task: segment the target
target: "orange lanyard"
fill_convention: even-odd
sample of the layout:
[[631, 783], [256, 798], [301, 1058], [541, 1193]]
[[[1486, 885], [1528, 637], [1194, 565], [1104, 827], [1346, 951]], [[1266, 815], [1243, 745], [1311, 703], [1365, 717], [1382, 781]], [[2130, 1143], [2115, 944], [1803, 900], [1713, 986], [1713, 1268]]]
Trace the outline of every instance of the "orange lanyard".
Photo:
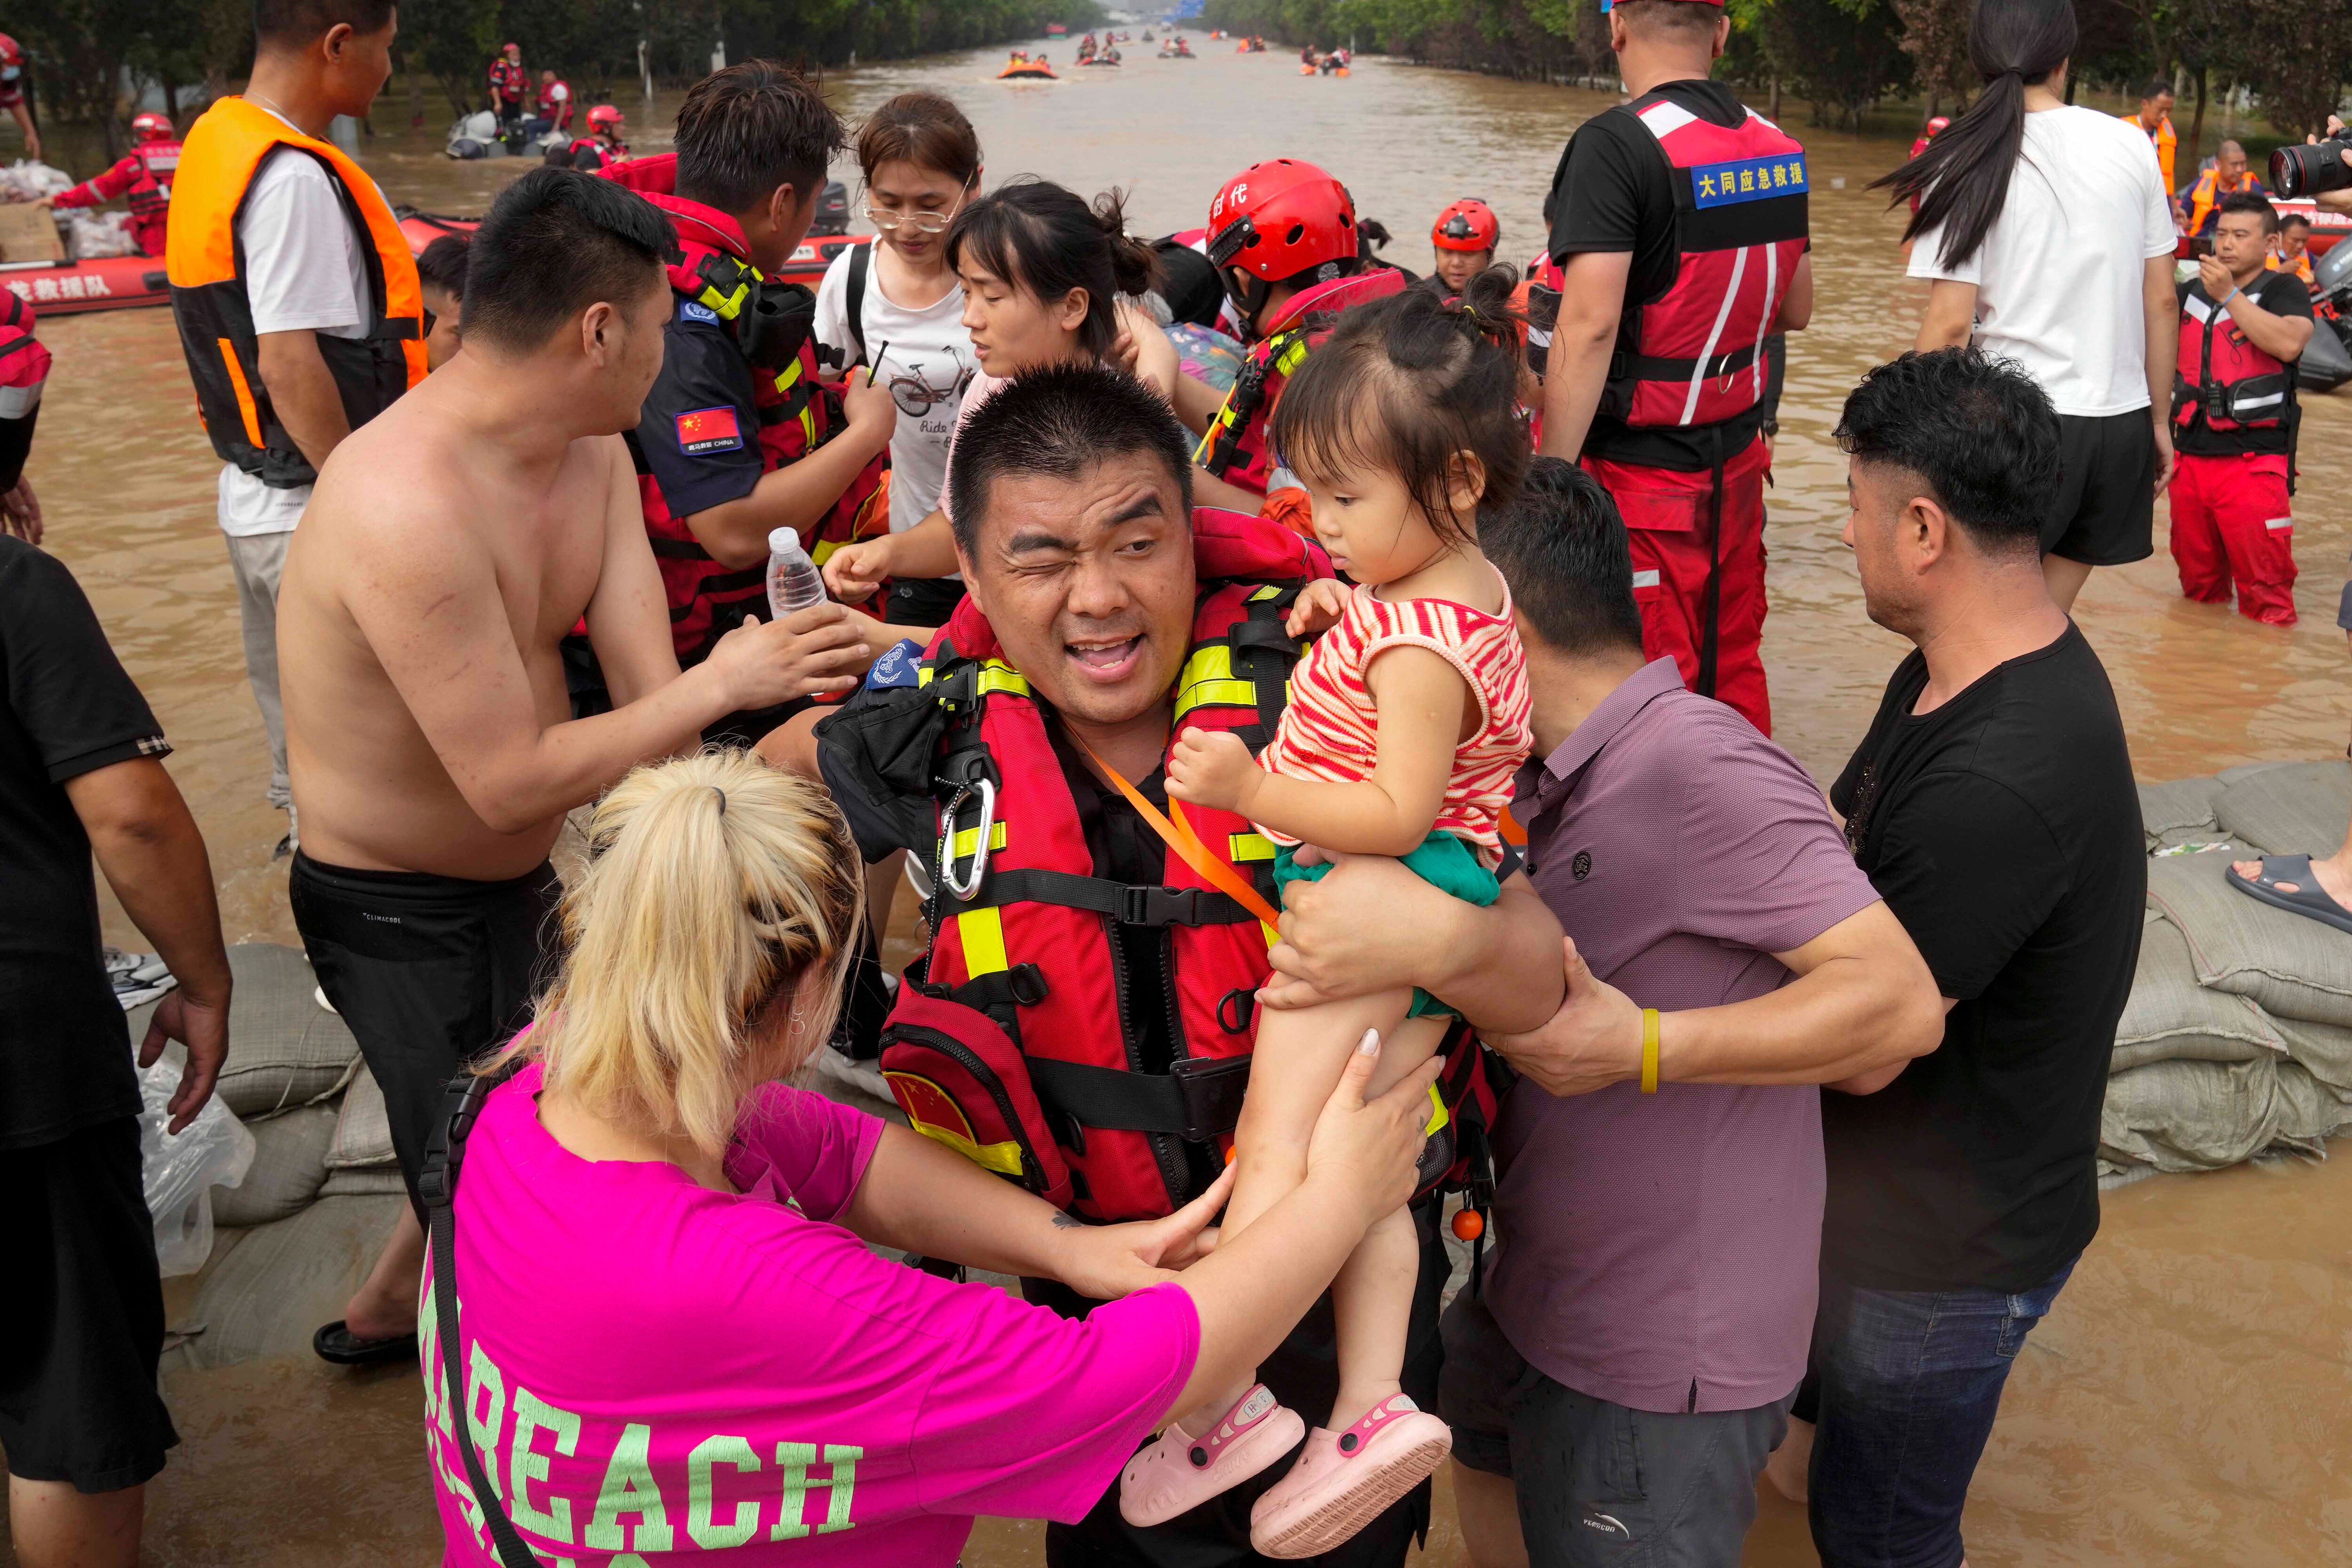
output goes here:
[[1089, 760], [1139, 813], [1148, 825], [1200, 876], [1271, 929], [1278, 923], [1278, 913], [1249, 881], [1208, 849], [1183, 816], [1181, 803], [1171, 798], [1169, 815], [1164, 815], [1070, 728], [1064, 730]]

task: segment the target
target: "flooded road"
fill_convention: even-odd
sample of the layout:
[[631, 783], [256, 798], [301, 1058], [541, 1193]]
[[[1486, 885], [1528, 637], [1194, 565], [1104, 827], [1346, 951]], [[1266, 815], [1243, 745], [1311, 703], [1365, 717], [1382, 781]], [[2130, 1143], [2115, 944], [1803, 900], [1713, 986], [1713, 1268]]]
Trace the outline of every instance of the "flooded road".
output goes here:
[[[2109, 1196], [2105, 1230], [2020, 1363], [1968, 1515], [1975, 1564], [2298, 1563], [2352, 1560], [2352, 1275], [2346, 1268], [2352, 1162], [2153, 1179]], [[852, 115], [909, 86], [949, 92], [979, 128], [991, 182], [1034, 172], [1083, 191], [1125, 187], [1136, 227], [1155, 234], [1199, 224], [1222, 181], [1252, 160], [1285, 153], [1324, 163], [1400, 238], [1389, 254], [1423, 271], [1430, 216], [1458, 195], [1482, 195], [1501, 216], [1507, 260], [1541, 245], [1540, 206], [1561, 142], [1607, 96], [1363, 60], [1350, 79], [1301, 79], [1283, 54], [1238, 57], [1196, 38], [1201, 58], [1160, 62], [1137, 44], [1127, 65], [1048, 83], [997, 83], [995, 51], [865, 69], [835, 79], [840, 106]], [[44, 321], [58, 363], [29, 470], [49, 513], [49, 548], [72, 566], [178, 750], [171, 764], [210, 844], [230, 940], [296, 941], [272, 847], [284, 822], [262, 804], [268, 753], [242, 671], [233, 587], [214, 519], [215, 460], [197, 426], [169, 313], [152, 310]], [[1908, 345], [1923, 291], [1902, 279], [1897, 221], [1863, 186], [1900, 159], [1901, 145], [1807, 130], [1794, 103], [1783, 117], [1811, 153], [1817, 304], [1812, 328], [1793, 339], [1769, 527], [1770, 612], [1763, 643], [1780, 740], [1820, 778], [1835, 774], [1905, 646], [1865, 621], [1842, 526], [1844, 466], [1829, 436], [1844, 394], [1863, 370]], [[2352, 670], [2334, 617], [2352, 525], [2352, 394], [2307, 398], [2298, 521], [2301, 627], [2279, 630], [2180, 599], [2161, 532], [2151, 561], [2095, 574], [2076, 613], [2116, 684], [2139, 776], [2160, 781], [2250, 761], [2338, 755], [2352, 721]], [[398, 1505], [423, 1479], [422, 1454], [396, 1436], [413, 1385], [326, 1383], [305, 1368], [190, 1375], [172, 1390], [190, 1440], [161, 1484], [150, 1550], [154, 1563], [432, 1562], [439, 1555], [429, 1513]], [[451, 163], [431, 132], [373, 137], [362, 155], [394, 202], [475, 213], [524, 163]], [[1748, 1553], [1755, 1563], [1811, 1563], [1801, 1510], [1769, 1498]], [[966, 1559], [974, 1565], [1036, 1562], [1037, 1526], [988, 1522]], [[663, 150], [667, 106], [625, 100], [639, 152]], [[1426, 1561], [1459, 1563], [1458, 1539], [1442, 1519]], [[315, 1500], [331, 1486], [353, 1511], [323, 1518]], [[394, 90], [379, 124], [406, 121], [405, 91]], [[283, 1540], [261, 1520], [306, 1521]], [[110, 905], [111, 941], [134, 936]]]

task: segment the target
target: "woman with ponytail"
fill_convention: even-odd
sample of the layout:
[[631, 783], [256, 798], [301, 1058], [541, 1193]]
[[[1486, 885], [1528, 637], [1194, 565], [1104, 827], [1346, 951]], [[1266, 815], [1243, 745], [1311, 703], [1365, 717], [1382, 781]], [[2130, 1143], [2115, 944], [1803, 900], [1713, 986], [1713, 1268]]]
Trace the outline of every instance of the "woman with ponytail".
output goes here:
[[[977, 1513], [1077, 1521], [1148, 1432], [1271, 1352], [1327, 1285], [1366, 1229], [1412, 1191], [1430, 1074], [1365, 1105], [1378, 1048], [1358, 1057], [1316, 1126], [1306, 1186], [1224, 1249], [1204, 1230], [1229, 1182], [1163, 1221], [1084, 1226], [948, 1147], [783, 1083], [824, 1044], [863, 909], [862, 866], [843, 819], [819, 786], [730, 751], [637, 769], [597, 805], [588, 861], [561, 906], [566, 960], [465, 1137], [453, 1212], [440, 1215], [423, 1318], [428, 1444], [450, 1565], [665, 1559], [673, 1550], [729, 1548], [730, 1563], [951, 1565]], [[1064, 1282], [1109, 1305], [1071, 1322], [988, 1285], [953, 1283], [896, 1260], [901, 1252]], [[440, 1343], [440, 1291], [462, 1303], [454, 1344]]]
[[1904, 237], [1912, 245], [1909, 275], [1931, 280], [1916, 350], [1970, 344], [2015, 361], [2047, 392], [2062, 421], [2063, 477], [2041, 535], [2044, 572], [2053, 600], [2068, 610], [2093, 567], [2138, 561], [2152, 553], [2152, 509], [2173, 464], [2168, 427], [2178, 313], [2171, 263], [2176, 241], [2168, 195], [2147, 138], [2112, 115], [2064, 103], [2067, 68], [2078, 37], [2072, 0], [1979, 0], [1969, 31], [1969, 54], [1986, 86], [1972, 105], [1902, 166], [1875, 184], [1916, 205]]

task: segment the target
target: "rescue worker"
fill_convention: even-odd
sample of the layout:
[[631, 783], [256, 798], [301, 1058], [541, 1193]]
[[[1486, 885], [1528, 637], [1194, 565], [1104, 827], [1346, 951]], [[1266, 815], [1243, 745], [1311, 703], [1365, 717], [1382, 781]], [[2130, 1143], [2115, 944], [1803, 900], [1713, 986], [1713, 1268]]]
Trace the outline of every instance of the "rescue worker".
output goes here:
[[[684, 668], [698, 664], [719, 638], [751, 616], [766, 617], [765, 571], [772, 531], [792, 528], [819, 563], [842, 542], [887, 530], [887, 452], [898, 418], [889, 387], [853, 375], [841, 390], [818, 384], [814, 296], [805, 287], [768, 281], [806, 236], [831, 156], [845, 145], [839, 121], [804, 77], [775, 62], [752, 60], [709, 74], [689, 89], [677, 110], [673, 194], [626, 181], [672, 217], [681, 255], [667, 268], [676, 298], [660, 370], [629, 443], [637, 468], [644, 515], [667, 596], [676, 653]], [[710, 737], [756, 740], [782, 719], [777, 715], [714, 725]], [[796, 141], [762, 127], [798, 127]]]
[[2142, 92], [2137, 111], [2118, 117], [2135, 123], [2149, 138], [2158, 159], [2166, 194], [2174, 205], [2177, 222], [2180, 215], [2176, 175], [2177, 133], [2168, 117], [2176, 100], [2168, 79], [2151, 79]]
[[160, 113], [142, 112], [131, 122], [134, 140], [131, 151], [107, 171], [43, 201], [41, 205], [59, 208], [87, 207], [119, 199], [126, 200], [131, 213], [132, 236], [142, 255], [158, 258], [165, 254], [168, 205], [182, 149], [169, 118]]
[[[1298, 590], [1329, 570], [1319, 546], [1257, 519], [1190, 508], [1186, 436], [1153, 392], [1109, 365], [1065, 363], [1017, 377], [970, 413], [950, 467], [958, 561], [971, 594], [921, 658], [877, 662], [865, 688], [818, 725], [811, 757], [870, 864], [907, 848], [933, 870], [929, 955], [902, 985], [882, 1037], [883, 1067], [915, 1128], [1091, 1220], [1166, 1214], [1216, 1178], [1245, 1086], [1257, 989], [1269, 978], [1266, 939], [1246, 902], [1270, 886], [1271, 847], [1240, 816], [1184, 807], [1185, 841], [1169, 815], [1163, 764], [1173, 741], [1190, 729], [1229, 729], [1263, 746], [1299, 652], [1283, 625]], [[1453, 994], [1476, 998], [1475, 1024], [1506, 1033], [1556, 995], [1558, 931], [1520, 875], [1475, 916], [1480, 938], [1431, 952]], [[1219, 1568], [1258, 1561], [1248, 1547], [1250, 1505], [1286, 1468], [1282, 1465], [1168, 1524], [1137, 1529], [1120, 1520], [1114, 1484], [1081, 1524], [1048, 1526], [1045, 1560], [1059, 1568], [1159, 1563]], [[1315, 1312], [1260, 1369], [1277, 1399], [1312, 1403], [1334, 1393], [1330, 1317]], [[1404, 1388], [1426, 1402], [1439, 1359], [1433, 1319], [1447, 1267], [1426, 1202], [1420, 1205], [1421, 1270]], [[1419, 1489], [1323, 1561], [1336, 1568], [1399, 1568], [1427, 1510]], [[1489, 1102], [1464, 1088], [1475, 1055], [1457, 1051], [1439, 1089], [1452, 1126], [1479, 1125]], [[1027, 1299], [1075, 1317], [1093, 1306], [1064, 1286], [1027, 1281]]]
[[1202, 503], [1265, 514], [1304, 532], [1311, 531], [1306, 492], [1275, 460], [1268, 437], [1273, 412], [1287, 378], [1328, 333], [1338, 314], [1356, 303], [1402, 290], [1407, 275], [1390, 267], [1365, 268], [1353, 201], [1340, 183], [1317, 165], [1286, 157], [1255, 163], [1227, 181], [1211, 205], [1205, 246], [1250, 349], [1230, 391], [1222, 395], [1187, 375], [1176, 378], [1174, 406], [1183, 422], [1201, 435], [1194, 487]]
[[44, 538], [43, 514], [37, 499], [24, 471], [52, 361], [49, 350], [37, 340], [34, 307], [12, 291], [0, 289], [0, 531], [38, 546]]
[[2233, 193], [2266, 194], [2265, 188], [2252, 174], [2243, 146], [2233, 139], [2221, 142], [2214, 163], [2202, 170], [2186, 197], [2188, 212], [2186, 233], [2200, 238], [2209, 233], [2221, 199]]
[[1465, 198], [1453, 203], [1439, 215], [1431, 231], [1433, 254], [1433, 281], [1445, 298], [1459, 297], [1473, 278], [1493, 266], [1499, 241], [1499, 220], [1486, 202], [1477, 198]]
[[2278, 232], [2269, 246], [2264, 264], [2266, 269], [2288, 272], [2299, 279], [2308, 290], [2313, 286], [2314, 279], [2308, 247], [2312, 221], [2303, 214], [2294, 213], [2282, 216]]
[[566, 165], [582, 171], [597, 172], [631, 156], [628, 146], [621, 134], [625, 116], [615, 107], [607, 103], [591, 108], [586, 113], [587, 135], [574, 138], [567, 147], [549, 153], [551, 158], [562, 161]]
[[[1926, 149], [1937, 134], [1948, 128], [1950, 121], [1948, 116], [1937, 115], [1930, 118], [1926, 123], [1921, 133], [1911, 145], [1908, 158], [1916, 159]], [[1911, 210], [1916, 213], [1919, 199], [1915, 195], [1910, 200]]]
[[518, 43], [509, 41], [490, 63], [488, 71], [489, 107], [496, 115], [502, 132], [513, 130], [521, 121], [525, 97], [529, 84], [528, 75], [521, 62], [521, 51]]
[[2273, 626], [2294, 625], [2292, 495], [2296, 427], [2295, 365], [2315, 328], [2309, 291], [2289, 272], [2264, 269], [2265, 248], [2279, 221], [2265, 197], [2243, 192], [2224, 195], [2217, 205], [2213, 252], [2200, 258], [2198, 278], [2179, 285], [2181, 312], [2173, 405], [2177, 464], [2170, 485], [2171, 547], [2185, 596], [2202, 602], [2228, 604], [2234, 585], [2239, 613]]
[[42, 143], [25, 94], [26, 77], [23, 50], [12, 37], [0, 33], [0, 103], [16, 121], [23, 138], [26, 160], [41, 162]]
[[1758, 644], [1765, 614], [1763, 490], [1770, 453], [1760, 433], [1769, 368], [1760, 345], [1769, 334], [1802, 329], [1812, 310], [1804, 149], [1707, 76], [1729, 30], [1720, 0], [1625, 0], [1609, 12], [1608, 30], [1631, 100], [1585, 121], [1566, 146], [1547, 203], [1559, 308], [1546, 358], [1540, 450], [1582, 462], [1614, 499], [1628, 528], [1647, 656], [1672, 655], [1690, 689], [1728, 703], [1769, 734], [1769, 701]]
[[533, 118], [524, 123], [525, 136], [535, 139], [553, 132], [567, 132], [571, 129], [573, 110], [571, 89], [552, 68], [543, 68], [541, 73]]

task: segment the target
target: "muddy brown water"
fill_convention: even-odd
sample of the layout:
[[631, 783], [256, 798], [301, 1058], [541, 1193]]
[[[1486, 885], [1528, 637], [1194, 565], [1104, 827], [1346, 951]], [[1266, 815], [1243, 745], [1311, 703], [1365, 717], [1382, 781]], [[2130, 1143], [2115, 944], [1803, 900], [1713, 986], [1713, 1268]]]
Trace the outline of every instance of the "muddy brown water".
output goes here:
[[[2103, 1233], [2021, 1360], [1969, 1506], [1968, 1540], [1976, 1564], [2310, 1563], [2352, 1559], [2351, 1273], [2346, 1267], [2352, 1165], [2341, 1161], [2154, 1179], [2108, 1195]], [[1239, 57], [1205, 44], [1195, 61], [1131, 60], [1055, 83], [999, 84], [993, 51], [840, 73], [833, 89], [852, 114], [910, 86], [950, 92], [978, 125], [992, 181], [1034, 172], [1082, 190], [1127, 189], [1135, 228], [1155, 234], [1198, 224], [1221, 181], [1255, 158], [1286, 153], [1324, 163], [1401, 238], [1390, 255], [1424, 269], [1429, 216], [1460, 195], [1484, 195], [1500, 214], [1507, 258], [1540, 244], [1540, 206], [1561, 140], [1608, 96], [1364, 60], [1349, 79], [1302, 79], [1282, 54]], [[73, 567], [178, 750], [171, 765], [208, 839], [230, 939], [293, 942], [282, 863], [268, 858], [284, 822], [261, 803], [267, 751], [244, 679], [232, 584], [214, 521], [215, 461], [197, 426], [169, 313], [152, 310], [49, 321], [41, 333], [58, 357], [30, 471], [49, 512], [49, 548]], [[1862, 731], [1903, 645], [1869, 624], [1843, 545], [1843, 465], [1829, 436], [1842, 398], [1861, 371], [1908, 344], [1922, 291], [1902, 278], [1897, 224], [1862, 186], [1900, 158], [1899, 144], [1804, 130], [1794, 104], [1786, 117], [1811, 151], [1818, 307], [1811, 328], [1794, 340], [1769, 526], [1770, 610], [1764, 647], [1780, 739], [1820, 778], [1832, 775]], [[158, 1564], [428, 1563], [438, 1559], [409, 1376], [347, 1377], [290, 1361], [174, 1376], [168, 1388], [186, 1441], [156, 1487], [146, 1560]], [[2352, 394], [2307, 398], [2298, 531], [2300, 627], [2280, 631], [2181, 600], [2161, 540], [2151, 562], [2095, 574], [2077, 610], [2122, 700], [2138, 775], [2159, 781], [2252, 761], [2339, 755], [2352, 714], [2346, 642], [2333, 624], [2350, 529]], [[477, 213], [523, 163], [451, 163], [431, 131], [372, 138], [363, 157], [394, 202]], [[1768, 1494], [1747, 1557], [1756, 1564], [1811, 1563], [1801, 1510]], [[1039, 1562], [1039, 1525], [984, 1521], [965, 1560], [975, 1566]], [[661, 149], [668, 105], [628, 99], [639, 151]], [[1464, 1562], [1444, 1498], [1426, 1563]], [[405, 94], [394, 93], [379, 124], [406, 121]], [[136, 937], [110, 900], [110, 939]], [[57, 149], [92, 158], [86, 139], [65, 135]]]

